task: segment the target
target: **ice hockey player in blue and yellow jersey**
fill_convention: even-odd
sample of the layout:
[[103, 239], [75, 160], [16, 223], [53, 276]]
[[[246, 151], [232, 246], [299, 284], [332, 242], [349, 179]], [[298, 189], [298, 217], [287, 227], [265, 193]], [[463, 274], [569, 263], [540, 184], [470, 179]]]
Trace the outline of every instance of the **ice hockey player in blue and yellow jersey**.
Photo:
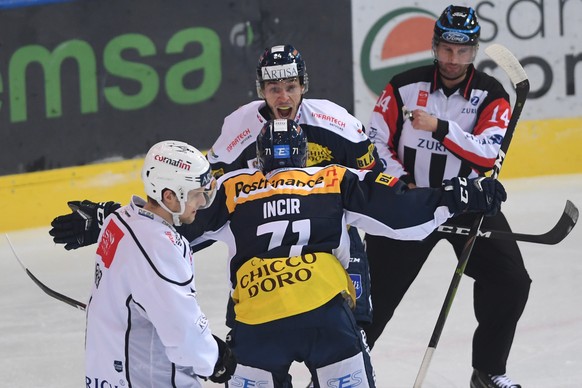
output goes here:
[[[295, 361], [303, 362], [310, 370], [315, 387], [336, 386], [341, 379], [342, 384], [375, 387], [373, 370], [364, 340], [351, 311], [355, 297], [352, 283], [345, 269], [349, 262], [349, 241], [346, 225], [353, 225], [368, 233], [403, 239], [422, 239], [453, 215], [473, 211], [495, 214], [506, 197], [503, 185], [490, 178], [469, 179], [455, 178], [444, 182], [441, 188], [409, 190], [406, 184], [387, 174], [352, 169], [339, 165], [320, 167], [305, 167], [307, 156], [307, 139], [300, 125], [290, 120], [271, 120], [264, 125], [256, 140], [257, 168], [240, 169], [223, 175], [218, 179], [216, 199], [212, 206], [200, 212], [195, 223], [181, 230], [193, 245], [209, 239], [226, 242], [229, 252], [229, 277], [235, 309], [235, 319], [229, 343], [238, 359], [238, 366], [231, 380], [231, 386], [243, 386], [249, 382], [265, 382], [266, 386], [291, 387], [290, 365]], [[196, 239], [201, 230], [206, 231]]]

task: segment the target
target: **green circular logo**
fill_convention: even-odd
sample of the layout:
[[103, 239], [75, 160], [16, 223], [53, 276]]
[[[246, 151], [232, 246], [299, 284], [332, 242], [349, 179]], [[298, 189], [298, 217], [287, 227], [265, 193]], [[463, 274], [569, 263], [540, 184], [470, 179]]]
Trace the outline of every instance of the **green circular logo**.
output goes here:
[[430, 12], [419, 8], [401, 8], [390, 12], [382, 17], [370, 28], [364, 40], [360, 55], [360, 66], [364, 81], [368, 88], [378, 96], [394, 75], [411, 68], [432, 63], [433, 59], [431, 51], [431, 45], [435, 20], [437, 16]]

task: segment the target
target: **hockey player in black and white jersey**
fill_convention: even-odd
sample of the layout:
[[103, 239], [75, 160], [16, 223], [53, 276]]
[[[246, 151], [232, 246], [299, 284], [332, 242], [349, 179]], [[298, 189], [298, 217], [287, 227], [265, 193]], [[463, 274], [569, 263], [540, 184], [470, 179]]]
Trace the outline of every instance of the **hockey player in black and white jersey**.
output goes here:
[[242, 106], [226, 117], [219, 136], [207, 156], [211, 164], [214, 175], [218, 177], [226, 172], [241, 168], [256, 167], [255, 139], [265, 122], [272, 119], [291, 119], [301, 125], [307, 135], [309, 151], [307, 166], [319, 166], [336, 163], [358, 169], [375, 169], [379, 172], [382, 167], [377, 165], [377, 156], [371, 143], [365, 134], [362, 123], [343, 108], [331, 101], [320, 99], [307, 99], [302, 96], [308, 91], [309, 81], [305, 62], [300, 53], [292, 46], [288, 44], [274, 46], [265, 50], [258, 61], [256, 79], [257, 94], [263, 100], [257, 100]]
[[[290, 365], [295, 361], [303, 362], [310, 370], [315, 387], [344, 386], [375, 387], [373, 373], [365, 343], [350, 308], [356, 300], [353, 285], [345, 269], [349, 262], [349, 241], [346, 225], [351, 224], [369, 233], [404, 239], [422, 239], [451, 216], [469, 211], [483, 211], [495, 215], [505, 197], [505, 191], [500, 183], [490, 178], [471, 179], [456, 178], [443, 182], [443, 187], [411, 190], [402, 181], [383, 173], [351, 169], [336, 164], [325, 167], [304, 167], [307, 159], [307, 140], [301, 126], [290, 120], [272, 120], [263, 125], [256, 141], [258, 168], [240, 169], [223, 175], [218, 179], [216, 199], [210, 207], [200, 212], [195, 223], [181, 230], [194, 245], [208, 239], [224, 241], [228, 246], [231, 296], [235, 304], [235, 319], [229, 343], [237, 357], [238, 366], [228, 386], [248, 386], [291, 387]], [[200, 230], [206, 232], [197, 238]]]
[[[254, 101], [242, 106], [225, 118], [220, 134], [207, 155], [212, 167], [214, 175], [218, 177], [227, 172], [242, 168], [256, 167], [255, 139], [266, 121], [272, 119], [292, 119], [301, 125], [307, 137], [309, 150], [307, 162], [307, 166], [323, 166], [336, 163], [352, 168], [379, 171], [383, 169], [378, 160], [378, 155], [365, 133], [362, 123], [342, 107], [328, 100], [303, 98], [308, 89], [309, 81], [305, 61], [298, 50], [289, 44], [274, 46], [265, 50], [258, 60], [256, 72], [256, 87], [258, 96], [263, 99]], [[348, 270], [356, 288], [357, 300], [355, 311], [356, 318], [360, 325], [371, 321], [370, 287], [367, 258], [358, 231], [352, 227], [349, 231], [352, 246], [351, 253], [351, 262]]]
[[133, 197], [130, 204], [119, 209], [105, 220], [96, 251], [95, 278], [87, 310], [86, 347], [86, 387], [202, 387], [198, 376], [205, 376], [218, 383], [225, 383], [235, 369], [236, 361], [230, 349], [221, 339], [212, 335], [207, 319], [197, 302], [192, 257], [188, 241], [176, 231], [175, 226], [192, 223], [198, 210], [211, 205], [215, 192], [215, 181], [210, 172], [210, 166], [203, 154], [188, 144], [176, 141], [164, 141], [153, 146], [146, 155], [142, 172], [142, 178], [148, 198]]
[[[448, 6], [435, 24], [433, 41], [434, 65], [416, 68], [394, 76], [380, 96], [371, 117], [369, 134], [386, 166], [385, 173], [399, 177], [411, 187], [440, 187], [442, 180], [457, 176], [472, 178], [481, 176], [493, 167], [511, 115], [508, 94], [496, 79], [475, 69], [473, 64], [478, 48], [480, 28], [473, 8], [458, 6]], [[466, 268], [465, 273], [474, 279], [474, 307], [478, 326], [473, 338], [473, 351], [472, 364], [474, 371], [470, 382], [471, 388], [515, 388], [520, 386], [506, 376], [506, 366], [517, 324], [526, 304], [531, 281], [516, 242], [486, 239], [476, 241]], [[414, 280], [435, 245], [442, 239], [448, 240], [459, 256], [467, 238], [434, 233], [420, 242], [406, 241], [370, 235], [366, 236], [366, 244], [372, 282], [373, 322], [365, 327], [369, 343], [372, 348], [409, 287]], [[482, 227], [510, 231], [509, 225], [503, 214], [499, 212], [498, 216], [485, 218]], [[454, 224], [470, 226], [475, 218], [470, 215], [461, 215], [454, 218]]]

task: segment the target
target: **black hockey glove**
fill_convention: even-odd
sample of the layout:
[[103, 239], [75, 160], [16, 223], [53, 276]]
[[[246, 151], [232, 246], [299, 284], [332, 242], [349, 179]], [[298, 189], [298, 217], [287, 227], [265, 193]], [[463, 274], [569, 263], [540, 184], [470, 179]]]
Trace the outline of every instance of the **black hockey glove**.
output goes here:
[[213, 335], [214, 338], [218, 344], [219, 354], [213, 373], [209, 378], [212, 382], [220, 384], [226, 383], [231, 377], [234, 373], [237, 365], [236, 359], [232, 351], [228, 345], [217, 336]]
[[501, 203], [505, 201], [507, 197], [506, 191], [501, 183], [495, 179], [485, 177], [469, 179], [460, 177], [456, 177], [452, 179], [443, 181], [443, 185], [445, 198], [445, 202], [451, 212], [457, 215], [466, 212], [484, 212], [486, 216], [493, 216], [497, 214], [501, 207]]
[[58, 216], [51, 223], [52, 229], [48, 232], [53, 237], [53, 241], [58, 244], [66, 244], [65, 249], [70, 250], [96, 243], [104, 220], [108, 215], [118, 209], [121, 205], [113, 201], [97, 203], [92, 202], [88, 200], [81, 201], [69, 201], [68, 204], [72, 211], [70, 214]]

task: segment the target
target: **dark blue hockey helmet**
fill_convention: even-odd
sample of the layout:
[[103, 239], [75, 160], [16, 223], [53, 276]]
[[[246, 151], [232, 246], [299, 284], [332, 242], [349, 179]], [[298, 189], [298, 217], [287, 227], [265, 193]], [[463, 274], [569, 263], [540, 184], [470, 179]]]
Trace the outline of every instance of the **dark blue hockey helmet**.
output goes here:
[[257, 67], [257, 75], [256, 84], [258, 96], [264, 98], [262, 91], [265, 82], [270, 81], [279, 81], [287, 79], [298, 78], [301, 84], [304, 88], [303, 93], [307, 92], [308, 88], [308, 78], [306, 70], [306, 64], [298, 50], [288, 43], [284, 45], [277, 45], [266, 49], [259, 59]]
[[480, 28], [474, 8], [468, 7], [449, 5], [443, 12], [435, 24], [433, 39], [433, 48], [440, 42], [453, 44], [477, 46], [479, 42], [480, 32]]
[[308, 149], [306, 136], [301, 127], [295, 121], [286, 119], [275, 119], [265, 123], [257, 137], [256, 143], [257, 161], [259, 169], [266, 173], [278, 168], [287, 167], [306, 167]]

